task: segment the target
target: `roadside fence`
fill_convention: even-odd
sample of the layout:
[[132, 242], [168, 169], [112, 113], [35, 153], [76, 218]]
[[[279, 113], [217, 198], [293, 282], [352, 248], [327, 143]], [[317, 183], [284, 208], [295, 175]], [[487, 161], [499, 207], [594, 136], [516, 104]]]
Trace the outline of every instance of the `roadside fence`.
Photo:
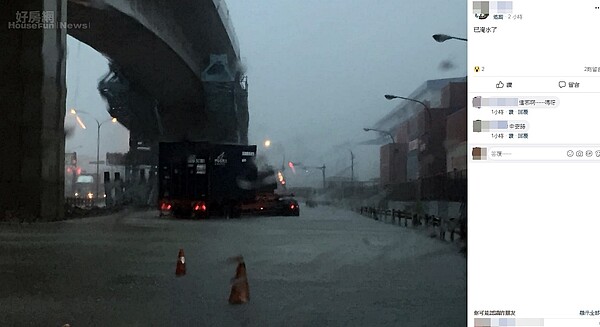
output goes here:
[[448, 233], [452, 243], [455, 239], [455, 235], [459, 236], [461, 240], [466, 241], [466, 220], [458, 218], [444, 218], [433, 215], [421, 215], [413, 212], [391, 209], [381, 209], [373, 207], [364, 206], [359, 208], [355, 208], [352, 210], [366, 217], [383, 222], [405, 227], [417, 227], [422, 226], [428, 229], [431, 228], [436, 231], [436, 237], [445, 240]]

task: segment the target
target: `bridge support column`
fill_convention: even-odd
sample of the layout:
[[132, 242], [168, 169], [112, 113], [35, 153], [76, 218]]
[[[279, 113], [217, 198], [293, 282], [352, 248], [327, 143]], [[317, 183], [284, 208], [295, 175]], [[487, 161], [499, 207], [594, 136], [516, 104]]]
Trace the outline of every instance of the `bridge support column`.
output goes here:
[[[67, 0], [7, 0], [0, 3], [0, 13], [3, 23], [0, 27], [1, 58], [0, 103], [0, 219], [41, 220], [58, 220], [64, 217], [64, 123], [66, 90], [65, 79], [65, 61], [66, 29], [61, 29], [59, 22], [66, 22]], [[29, 23], [32, 16], [42, 15], [46, 18], [53, 15], [54, 25], [44, 28], [30, 29], [22, 23]]]
[[247, 144], [248, 116], [247, 91], [247, 83], [240, 81], [239, 74], [234, 74], [229, 70], [226, 55], [211, 55], [211, 63], [202, 74], [202, 80], [206, 96], [206, 106], [208, 138], [214, 141], [221, 142]]
[[235, 91], [235, 99], [236, 115], [238, 126], [240, 141], [241, 144], [248, 144], [248, 131], [249, 123], [248, 100], [248, 86], [246, 78], [244, 78], [237, 82], [234, 89]]

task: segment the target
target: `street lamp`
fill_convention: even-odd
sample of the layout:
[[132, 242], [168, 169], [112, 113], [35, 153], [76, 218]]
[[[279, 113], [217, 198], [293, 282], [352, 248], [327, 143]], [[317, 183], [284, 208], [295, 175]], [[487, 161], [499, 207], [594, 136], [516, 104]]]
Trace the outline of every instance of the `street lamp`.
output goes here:
[[278, 171], [278, 172], [277, 176], [280, 182], [280, 183], [284, 189], [287, 189], [286, 183], [283, 174], [285, 171], [286, 162], [285, 157], [286, 157], [285, 152], [285, 150], [282, 144], [278, 142], [273, 143], [270, 139], [266, 139], [263, 144], [264, 145], [266, 150], [275, 154], [281, 154], [282, 156], [281, 168]]
[[380, 132], [380, 133], [388, 135], [391, 139], [393, 144], [394, 142], [395, 144], [395, 140], [392, 134], [388, 131], [376, 129], [370, 128], [363, 128], [363, 130], [367, 132], [369, 131], [373, 131]]
[[278, 142], [274, 142], [269, 139], [266, 139], [263, 144], [265, 147], [265, 149], [274, 154], [281, 154], [282, 156], [281, 171], [285, 171], [285, 162], [286, 164], [285, 155], [285, 150], [282, 144]]
[[351, 182], [353, 186], [354, 178], [354, 161], [355, 157], [352, 150], [349, 150], [351, 155]]
[[427, 105], [423, 102], [419, 100], [414, 99], [400, 96], [386, 94], [384, 97], [389, 100], [396, 99], [401, 99], [418, 103], [422, 105], [425, 109], [428, 115], [429, 123], [431, 126], [432, 118], [432, 117], [430, 109], [428, 105]]
[[432, 37], [436, 42], [441, 43], [451, 39], [454, 39], [467, 42], [466, 41], [468, 40], [465, 38], [463, 38], [451, 36], [444, 34], [434, 34]]
[[[95, 118], [92, 116], [91, 118], [95, 120], [97, 124], [97, 145], [96, 168], [96, 199], [100, 198], [99, 197], [99, 187], [100, 183], [99, 168], [99, 155], [100, 135], [100, 130], [102, 125], [110, 120], [113, 124], [117, 122], [117, 118], [114, 118], [108, 119], [102, 122], [100, 122]], [[70, 109], [70, 113], [78, 117], [78, 112], [74, 109]], [[87, 112], [83, 111], [79, 111], [79, 113], [86, 114], [91, 116], [92, 115]], [[85, 129], [85, 125], [81, 126]]]
[[[432, 129], [432, 118], [431, 111], [428, 105], [423, 102], [419, 100], [414, 99], [400, 96], [386, 94], [384, 97], [389, 100], [396, 99], [401, 99], [418, 103], [422, 105], [427, 113], [428, 117], [428, 129]], [[428, 131], [424, 133], [422, 134], [424, 135], [429, 133], [429, 131]]]

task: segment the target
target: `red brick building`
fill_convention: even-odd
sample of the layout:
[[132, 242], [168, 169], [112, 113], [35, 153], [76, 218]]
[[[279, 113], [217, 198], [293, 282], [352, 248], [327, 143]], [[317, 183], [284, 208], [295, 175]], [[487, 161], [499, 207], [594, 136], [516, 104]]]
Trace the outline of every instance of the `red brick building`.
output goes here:
[[446, 150], [447, 148], [446, 157], [446, 168], [447, 172], [467, 170], [467, 112], [465, 107], [448, 116], [446, 122], [447, 125], [446, 130]]
[[434, 176], [444, 175], [449, 171], [466, 169], [466, 78], [429, 80], [407, 97], [426, 103], [428, 110], [422, 104], [411, 101], [403, 101], [392, 112], [375, 124], [378, 129], [389, 130], [395, 134], [396, 144], [387, 144], [381, 147], [380, 154], [380, 183], [383, 188]]
[[385, 187], [391, 184], [397, 184], [406, 182], [406, 177], [407, 147], [407, 143], [392, 143], [381, 146], [380, 151], [380, 179], [381, 185]]

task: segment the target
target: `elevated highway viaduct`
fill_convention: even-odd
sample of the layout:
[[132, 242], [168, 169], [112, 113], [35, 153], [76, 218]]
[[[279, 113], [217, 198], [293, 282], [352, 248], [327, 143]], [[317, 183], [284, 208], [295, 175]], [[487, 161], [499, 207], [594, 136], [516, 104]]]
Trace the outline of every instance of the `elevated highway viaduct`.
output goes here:
[[240, 51], [224, 0], [8, 0], [1, 3], [0, 41], [3, 47], [0, 95], [3, 117], [0, 122], [0, 219], [45, 220], [61, 219], [63, 215], [64, 191], [64, 120], [66, 105], [66, 34], [70, 35], [92, 47], [109, 59], [111, 69], [98, 85], [99, 92], [107, 99], [109, 113], [130, 130], [131, 155], [141, 158], [138, 147], [151, 148], [144, 160], [151, 160], [158, 141], [193, 140], [234, 143], [247, 143], [248, 114], [247, 85], [240, 60]]

